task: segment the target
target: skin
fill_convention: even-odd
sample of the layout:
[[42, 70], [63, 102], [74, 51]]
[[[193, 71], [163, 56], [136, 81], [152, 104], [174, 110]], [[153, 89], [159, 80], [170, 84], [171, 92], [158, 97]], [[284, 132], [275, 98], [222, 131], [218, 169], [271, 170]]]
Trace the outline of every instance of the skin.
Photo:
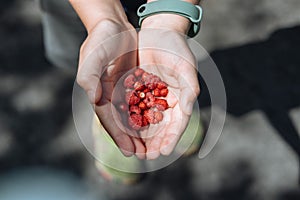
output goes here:
[[[134, 154], [141, 159], [156, 159], [160, 154], [168, 155], [172, 152], [185, 129], [188, 123], [192, 110], [192, 106], [200, 92], [198, 82], [196, 68], [196, 63], [193, 55], [187, 45], [185, 35], [189, 29], [190, 25], [188, 19], [174, 14], [162, 14], [150, 16], [143, 21], [141, 29], [138, 33], [128, 21], [123, 8], [119, 0], [70, 0], [70, 2], [80, 17], [88, 32], [88, 36], [80, 49], [80, 57], [77, 78], [78, 84], [86, 91], [98, 117], [103, 125], [125, 156], [130, 156]], [[169, 86], [170, 91], [167, 97], [167, 100], [171, 108], [164, 112], [164, 118], [163, 122], [156, 125], [150, 125], [149, 129], [141, 132], [142, 138], [133, 137], [136, 133], [123, 126], [118, 119], [118, 111], [114, 107], [112, 103], [112, 92], [119, 78], [131, 68], [137, 66], [142, 66], [142, 68], [161, 77]], [[111, 43], [105, 40], [113, 35], [117, 35]], [[186, 0], [197, 5], [200, 1]], [[113, 99], [113, 101], [120, 101], [120, 99]], [[158, 49], [164, 49], [164, 52]], [[180, 74], [174, 72], [180, 72]]]

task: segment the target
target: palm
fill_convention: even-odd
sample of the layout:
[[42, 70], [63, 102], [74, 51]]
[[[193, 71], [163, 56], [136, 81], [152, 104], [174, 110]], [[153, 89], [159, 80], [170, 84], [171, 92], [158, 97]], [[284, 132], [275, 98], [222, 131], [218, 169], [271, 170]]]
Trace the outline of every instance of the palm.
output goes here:
[[77, 79], [79, 83], [88, 93], [92, 104], [94, 104], [96, 113], [102, 124], [109, 134], [125, 155], [131, 155], [135, 153], [140, 153], [140, 157], [143, 158], [143, 154], [145, 150], [144, 146], [141, 141], [126, 134], [127, 130], [121, 126], [117, 111], [114, 106], [113, 101], [119, 101], [112, 96], [117, 82], [123, 74], [136, 65], [137, 33], [130, 24], [117, 24], [111, 21], [105, 21], [98, 24], [90, 34], [84, 43], [81, 49], [79, 67]]
[[[176, 34], [165, 34], [165, 32], [153, 30], [147, 31], [140, 33], [139, 50], [139, 65], [147, 71], [157, 75], [169, 85], [169, 93], [166, 99], [171, 107], [164, 112], [164, 118], [162, 122], [155, 125], [151, 125], [148, 129], [141, 132], [147, 151], [147, 158], [152, 159], [156, 158], [161, 154], [167, 155], [171, 153], [185, 129], [189, 120], [191, 112], [187, 109], [186, 102], [188, 101], [193, 102], [198, 93], [198, 86], [197, 75], [194, 63], [195, 63], [192, 55], [184, 40]], [[157, 34], [156, 38], [162, 38], [159, 42], [153, 41], [153, 34]]]

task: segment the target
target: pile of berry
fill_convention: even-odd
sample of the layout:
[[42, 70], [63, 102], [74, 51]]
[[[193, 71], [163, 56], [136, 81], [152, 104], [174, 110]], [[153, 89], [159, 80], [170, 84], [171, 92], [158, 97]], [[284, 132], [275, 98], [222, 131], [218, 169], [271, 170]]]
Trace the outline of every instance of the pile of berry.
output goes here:
[[146, 72], [142, 68], [137, 68], [133, 73], [128, 75], [124, 80], [123, 85], [125, 88], [126, 93], [125, 96], [125, 101], [119, 105], [119, 109], [123, 112], [128, 113], [126, 121], [131, 128], [135, 130], [139, 130], [143, 127], [147, 126], [150, 124], [156, 124], [163, 120], [163, 111], [169, 108], [168, 102], [164, 99], [168, 94], [168, 85], [164, 82], [157, 76], [153, 74]]

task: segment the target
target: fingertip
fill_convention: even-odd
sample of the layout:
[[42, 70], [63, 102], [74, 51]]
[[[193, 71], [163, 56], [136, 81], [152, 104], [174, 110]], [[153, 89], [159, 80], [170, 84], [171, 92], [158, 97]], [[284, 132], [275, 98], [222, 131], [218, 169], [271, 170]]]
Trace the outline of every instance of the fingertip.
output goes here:
[[175, 148], [175, 147], [177, 143], [177, 136], [174, 134], [169, 134], [168, 138], [165, 138], [160, 148], [160, 152], [161, 154], [166, 156], [170, 155]]
[[87, 95], [89, 100], [91, 104], [95, 104], [96, 103], [95, 92], [91, 90], [89, 90], [88, 92], [87, 90]]
[[114, 139], [121, 152], [122, 152], [124, 156], [129, 157], [133, 156], [135, 152], [135, 148], [133, 143], [129, 137], [124, 135], [125, 136], [121, 136], [114, 138]]
[[130, 157], [134, 155], [134, 153], [130, 151], [127, 151], [121, 148], [120, 149], [120, 150], [125, 157]]
[[182, 91], [180, 103], [180, 107], [183, 112], [187, 115], [191, 115], [193, 111], [193, 107], [196, 99], [197, 98], [196, 94], [195, 94], [191, 91], [187, 90], [183, 90], [185, 91]]
[[146, 154], [144, 153], [135, 153], [136, 157], [141, 160], [147, 159], [146, 158]]
[[151, 150], [146, 152], [148, 153], [146, 154], [147, 156], [147, 160], [152, 160], [157, 159], [160, 155], [160, 151], [158, 150]]
[[146, 157], [146, 149], [144, 145], [140, 139], [136, 138], [132, 138], [133, 142], [135, 146], [135, 154], [137, 157], [137, 158], [141, 159], [145, 159]]

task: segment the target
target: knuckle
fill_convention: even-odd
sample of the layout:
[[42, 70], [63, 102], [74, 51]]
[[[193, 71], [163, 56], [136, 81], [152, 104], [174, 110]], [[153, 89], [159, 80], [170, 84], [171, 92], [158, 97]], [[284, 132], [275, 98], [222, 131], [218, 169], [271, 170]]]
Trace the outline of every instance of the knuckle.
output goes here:
[[199, 84], [196, 86], [195, 86], [194, 90], [197, 97], [200, 93], [201, 91]]
[[77, 82], [82, 88], [87, 89], [89, 84], [89, 78], [85, 75], [81, 75], [83, 74], [78, 73], [76, 80]]

